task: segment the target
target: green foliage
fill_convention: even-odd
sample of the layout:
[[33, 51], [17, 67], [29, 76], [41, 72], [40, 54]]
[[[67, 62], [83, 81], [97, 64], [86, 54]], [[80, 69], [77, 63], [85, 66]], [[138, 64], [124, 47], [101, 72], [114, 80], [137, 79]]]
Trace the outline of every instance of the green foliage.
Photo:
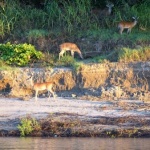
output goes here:
[[2, 37], [2, 38], [6, 35], [11, 33], [11, 30], [12, 32], [15, 28], [15, 25], [19, 19], [21, 14], [20, 12], [21, 8], [19, 3], [17, 2], [19, 1], [12, 1], [6, 0], [3, 6], [0, 6], [1, 10], [0, 8], [0, 15], [1, 13], [0, 18], [0, 37]]
[[5, 36], [7, 32], [19, 33], [21, 33], [17, 31], [20, 30], [25, 33], [31, 30], [38, 29], [56, 30], [56, 29], [60, 28], [67, 32], [71, 33], [79, 27], [81, 28], [79, 29], [87, 29], [91, 23], [90, 24], [91, 21], [89, 17], [90, 7], [91, 9], [90, 0], [76, 0], [71, 2], [67, 1], [64, 1], [60, 7], [60, 3], [56, 0], [52, 0], [51, 2], [47, 2], [44, 6], [44, 9], [40, 9], [34, 8], [28, 5], [24, 6], [26, 7], [20, 6], [20, 2], [16, 0], [12, 1], [6, 0], [6, 6], [5, 6], [1, 16], [0, 17], [0, 23], [3, 36]]
[[91, 0], [76, 0], [72, 2], [65, 2], [63, 3], [64, 11], [61, 17], [64, 19], [62, 19], [64, 23], [66, 30], [70, 33], [71, 33], [76, 30], [80, 27], [80, 29], [87, 29], [91, 23], [91, 21], [89, 17], [90, 17], [89, 13], [91, 8], [90, 1]]
[[149, 20], [150, 16], [149, 18], [150, 11], [149, 7], [150, 3], [150, 0], [148, 3], [148, 0], [144, 2], [140, 5], [136, 5], [139, 19], [139, 26], [141, 26], [150, 30], [150, 18]]
[[[150, 21], [149, 16], [150, 12], [149, 5], [149, 1], [147, 0], [140, 4], [129, 5], [127, 2], [123, 1], [118, 2], [114, 1], [115, 6], [113, 9], [113, 16], [109, 17], [105, 17], [101, 20], [94, 18], [92, 13], [91, 15], [91, 8], [96, 7], [91, 0], [84, 0], [64, 1], [63, 3], [57, 0], [52, 0], [51, 2], [47, 1], [45, 4], [43, 9], [38, 9], [29, 5], [25, 5], [20, 4], [18, 0], [9, 1], [11, 0], [6, 0], [5, 5], [1, 6], [0, 25], [0, 32], [1, 36], [6, 36], [4, 35], [9, 34], [12, 32], [16, 33], [20, 33], [18, 30], [25, 32], [36, 29], [41, 30], [39, 29], [55, 30], [59, 28], [69, 33], [75, 33], [77, 29], [81, 31], [89, 29], [88, 30], [104, 28], [111, 28], [116, 25], [117, 22], [121, 20], [130, 20], [133, 15], [139, 17], [139, 24], [146, 28], [150, 27]], [[100, 8], [103, 9], [105, 8], [105, 2], [101, 3], [97, 3], [97, 5], [101, 4]]]
[[[96, 8], [101, 9], [101, 10], [105, 8], [105, 2], [103, 1], [101, 2], [88, 0], [60, 1], [56, 0], [46, 1], [45, 2], [42, 9], [38, 9], [32, 5], [25, 5], [21, 3], [17, 0], [9, 1], [11, 0], [5, 0], [4, 5], [0, 6], [0, 38], [10, 37], [8, 39], [22, 38], [26, 37], [30, 43], [36, 43], [37, 38], [45, 38], [45, 40], [56, 41], [56, 43], [52, 47], [52, 52], [56, 47], [56, 45], [60, 43], [68, 40], [76, 42], [81, 39], [85, 39], [85, 41], [101, 41], [105, 49], [102, 51], [105, 53], [106, 48], [108, 52], [113, 46], [115, 50], [117, 45], [125, 45], [129, 43], [129, 47], [134, 47], [136, 43], [140, 43], [142, 45], [149, 42], [150, 21], [149, 16], [150, 12], [149, 5], [149, 0], [144, 0], [141, 2], [139, 1], [135, 2], [120, 0], [119, 1], [113, 0], [111, 1], [114, 3], [113, 12], [111, 16], [105, 16], [100, 19], [98, 17], [94, 17], [90, 10]], [[14, 53], [14, 46], [5, 48], [4, 49], [5, 54], [1, 53], [1, 59], [7, 64], [15, 65], [20, 66], [24, 66], [37, 57], [35, 53], [30, 55], [26, 54], [31, 52], [21, 52], [20, 47], [18, 52]], [[132, 17], [133, 16], [139, 17], [138, 23], [132, 30], [131, 34], [127, 34], [125, 30], [122, 35], [118, 34], [117, 27], [118, 22], [122, 20], [131, 21]], [[56, 58], [51, 58], [53, 59], [49, 64], [69, 66], [75, 65], [71, 58], [64, 58], [60, 61], [55, 63]], [[91, 61], [96, 62], [103, 62], [104, 58], [95, 58]], [[105, 60], [112, 60], [112, 59], [114, 55], [109, 56]], [[139, 30], [141, 26], [145, 30]], [[86, 53], [86, 45], [83, 44]], [[107, 46], [103, 44], [108, 42]], [[112, 47], [108, 47], [108, 46], [112, 44]], [[113, 60], [116, 60], [116, 55], [115, 57]], [[47, 52], [51, 52], [51, 50]]]
[[92, 62], [97, 63], [103, 63], [107, 62], [107, 56], [105, 55], [101, 55], [103, 56], [97, 56], [92, 59]]
[[73, 66], [73, 64], [77, 61], [71, 56], [66, 55], [66, 56], [61, 57], [61, 59], [55, 64], [58, 66], [65, 66], [69, 67]]
[[43, 55], [41, 52], [35, 50], [35, 47], [30, 44], [21, 44], [15, 45], [17, 44], [10, 44], [9, 42], [6, 44], [0, 44], [0, 59], [4, 61], [5, 63], [9, 65], [24, 66], [28, 64], [31, 60], [37, 59], [41, 59]]
[[44, 9], [47, 14], [47, 19], [48, 17], [47, 21], [47, 25], [53, 28], [57, 25], [57, 26], [60, 25], [61, 27], [62, 23], [62, 18], [61, 14], [62, 16], [62, 11], [58, 4], [59, 3], [55, 0], [51, 1], [46, 4]]
[[126, 48], [122, 48], [120, 52], [119, 51], [119, 55], [118, 57], [120, 62], [126, 62], [141, 61], [149, 61], [150, 59], [150, 47], [146, 47], [144, 48], [134, 49]]
[[20, 132], [20, 136], [24, 137], [30, 134], [35, 130], [37, 131], [41, 129], [40, 126], [36, 120], [32, 118], [24, 118], [22, 119], [21, 120], [21, 124], [17, 126], [17, 127]]
[[48, 36], [48, 31], [40, 29], [41, 30], [35, 29], [34, 30], [30, 30], [27, 34], [27, 38], [28, 38], [30, 42], [31, 39], [35, 39], [33, 40], [40, 38], [42, 38]]

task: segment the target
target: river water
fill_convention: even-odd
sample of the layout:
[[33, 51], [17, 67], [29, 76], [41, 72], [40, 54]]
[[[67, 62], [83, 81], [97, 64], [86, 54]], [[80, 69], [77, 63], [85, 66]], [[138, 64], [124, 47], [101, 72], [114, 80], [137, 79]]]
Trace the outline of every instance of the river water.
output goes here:
[[115, 138], [117, 139], [111, 138], [0, 138], [0, 150], [45, 150], [150, 150], [150, 138]]

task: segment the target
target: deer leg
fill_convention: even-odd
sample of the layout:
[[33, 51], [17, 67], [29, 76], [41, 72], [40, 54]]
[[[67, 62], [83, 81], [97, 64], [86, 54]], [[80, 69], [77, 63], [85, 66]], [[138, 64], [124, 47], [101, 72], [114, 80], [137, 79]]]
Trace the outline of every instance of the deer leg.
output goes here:
[[35, 95], [35, 99], [37, 102], [38, 90], [36, 90]]
[[71, 55], [74, 59], [74, 53], [75, 52], [71, 51]]
[[130, 33], [131, 32], [131, 28], [128, 28], [127, 33]]
[[124, 29], [120, 28], [119, 33], [122, 34], [123, 30]]
[[54, 98], [56, 97], [53, 90], [52, 89], [48, 90], [51, 92]]
[[61, 56], [62, 57], [63, 57], [64, 51], [62, 50], [59, 54], [59, 61]]
[[83, 59], [82, 53], [79, 53], [80, 58]]
[[48, 100], [50, 100], [50, 96], [51, 94], [49, 90], [48, 91]]

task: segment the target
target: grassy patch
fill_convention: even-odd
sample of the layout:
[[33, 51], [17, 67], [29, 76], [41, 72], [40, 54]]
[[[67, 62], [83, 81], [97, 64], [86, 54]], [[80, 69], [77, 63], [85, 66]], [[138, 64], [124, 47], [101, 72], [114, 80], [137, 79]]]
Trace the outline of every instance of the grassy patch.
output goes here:
[[134, 49], [126, 48], [122, 48], [120, 52], [119, 51], [119, 55], [118, 58], [120, 62], [127, 62], [142, 61], [149, 61], [150, 59], [150, 47], [146, 47], [144, 48]]
[[0, 60], [0, 70], [10, 70], [13, 69], [2, 60]]
[[44, 37], [48, 36], [49, 32], [48, 34], [48, 31], [40, 29], [33, 29], [35, 30], [31, 30], [27, 33], [27, 37], [29, 40], [30, 42], [30, 39], [35, 39]]
[[72, 57], [67, 55], [61, 58], [61, 59], [57, 61], [55, 65], [58, 66], [62, 66], [69, 67], [73, 66], [73, 64], [77, 61]]

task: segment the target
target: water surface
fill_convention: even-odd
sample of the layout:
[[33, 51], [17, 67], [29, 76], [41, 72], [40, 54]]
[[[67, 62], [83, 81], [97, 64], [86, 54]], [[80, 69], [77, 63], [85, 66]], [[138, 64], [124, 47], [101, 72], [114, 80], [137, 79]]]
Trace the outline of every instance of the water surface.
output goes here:
[[0, 150], [12, 150], [10, 149], [17, 150], [150, 150], [150, 138], [115, 138], [117, 139], [109, 138], [0, 138]]

